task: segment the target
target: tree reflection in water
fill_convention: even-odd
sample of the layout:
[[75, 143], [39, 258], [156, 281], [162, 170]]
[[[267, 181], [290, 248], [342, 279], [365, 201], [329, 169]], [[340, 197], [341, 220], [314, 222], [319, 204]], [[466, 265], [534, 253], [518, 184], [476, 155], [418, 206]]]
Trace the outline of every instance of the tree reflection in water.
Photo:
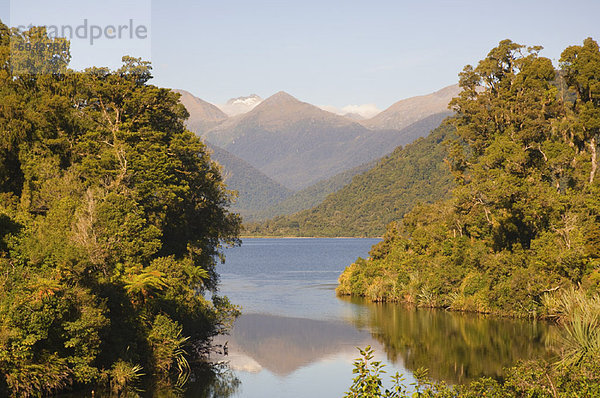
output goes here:
[[[184, 397], [205, 398], [228, 398], [233, 396], [237, 393], [241, 383], [233, 371], [226, 365], [226, 364], [203, 365], [196, 367], [193, 371], [193, 375], [183, 389]], [[179, 396], [179, 394], [158, 394], [158, 396]]]
[[392, 303], [374, 303], [358, 298], [344, 299], [369, 310], [357, 311], [351, 321], [356, 327], [369, 329], [373, 337], [384, 346], [389, 360], [413, 371], [421, 367], [429, 369], [429, 376], [436, 380], [442, 380], [452, 384], [465, 383], [482, 376], [500, 378], [503, 374], [503, 368], [514, 365], [520, 360], [539, 358], [550, 358], [552, 354], [549, 342], [555, 326], [543, 322], [494, 317], [478, 314], [469, 314], [418, 308]]

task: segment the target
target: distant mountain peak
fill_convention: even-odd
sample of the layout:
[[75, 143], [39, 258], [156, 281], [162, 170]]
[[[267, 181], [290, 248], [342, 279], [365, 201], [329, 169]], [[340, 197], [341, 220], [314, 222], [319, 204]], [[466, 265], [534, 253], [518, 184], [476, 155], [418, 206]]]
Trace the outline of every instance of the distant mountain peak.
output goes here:
[[430, 94], [413, 97], [401, 100], [393, 104], [385, 110], [373, 117], [360, 122], [365, 126], [373, 130], [390, 129], [395, 129], [400, 130], [428, 116], [443, 112], [448, 112], [448, 104], [452, 98], [457, 96], [462, 89], [456, 84], [441, 89]]
[[350, 112], [352, 113], [346, 113], [341, 116], [343, 116], [354, 121], [361, 121], [366, 119], [367, 118], [362, 115], [357, 113]]
[[251, 94], [247, 96], [238, 97], [229, 99], [225, 104], [217, 105], [222, 111], [230, 116], [234, 116], [246, 113], [253, 109], [263, 101], [261, 97], [256, 94]]
[[262, 102], [265, 103], [301, 103], [301, 101], [284, 91], [279, 91], [268, 98], [264, 101]]
[[242, 117], [254, 122], [258, 122], [262, 127], [273, 130], [291, 126], [306, 122], [313, 123], [317, 121], [332, 126], [339, 126], [357, 123], [342, 116], [324, 110], [307, 102], [304, 102], [284, 91], [279, 91], [266, 99], [254, 109]]
[[262, 98], [256, 94], [250, 94], [249, 96], [245, 96], [234, 98], [229, 99], [226, 104], [232, 105], [239, 104], [254, 105], [261, 102]]
[[197, 97], [185, 90], [179, 89], [173, 89], [173, 91], [180, 94], [180, 101], [187, 109], [190, 115], [189, 119], [186, 122], [187, 127], [192, 131], [198, 134], [201, 134], [224, 121], [229, 117], [216, 106]]

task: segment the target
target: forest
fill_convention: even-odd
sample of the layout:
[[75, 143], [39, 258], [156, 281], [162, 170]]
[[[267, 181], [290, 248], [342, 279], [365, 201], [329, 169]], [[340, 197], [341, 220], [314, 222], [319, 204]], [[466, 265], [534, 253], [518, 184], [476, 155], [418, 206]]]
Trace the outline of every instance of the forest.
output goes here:
[[[568, 47], [562, 53], [558, 70], [549, 59], [539, 56], [540, 47], [527, 47], [505, 39], [474, 67], [466, 66], [460, 76], [461, 94], [450, 103], [456, 114], [447, 122], [455, 128], [456, 138], [447, 140], [447, 164], [454, 178], [455, 186], [449, 199], [430, 204], [418, 204], [400, 220], [390, 223], [382, 242], [373, 247], [367, 259], [359, 259], [345, 270], [339, 279], [337, 294], [363, 296], [373, 301], [405, 302], [422, 307], [547, 319], [560, 325], [561, 331], [553, 343], [557, 346], [558, 358], [552, 362], [542, 360], [519, 364], [509, 370], [503, 380], [482, 379], [465, 386], [450, 387], [430, 382], [422, 373], [417, 388], [426, 396], [503, 396], [547, 397], [568, 396], [598, 396], [600, 389], [600, 180], [598, 174], [598, 140], [600, 136], [600, 51], [597, 43], [589, 37], [582, 44]], [[386, 392], [381, 388], [380, 363], [373, 362], [373, 350], [365, 349], [355, 364], [356, 378], [347, 396], [409, 396], [399, 379], [394, 379], [393, 388]], [[375, 392], [356, 395], [358, 391]]]
[[203, 142], [183, 126], [188, 113], [179, 102], [179, 94], [147, 83], [152, 76], [149, 63], [126, 56], [120, 69], [91, 68], [79, 73], [69, 69], [69, 43], [63, 39], [50, 39], [42, 27], [19, 32], [0, 23], [0, 396], [42, 396], [69, 390], [92, 389], [122, 395], [131, 393], [140, 379], [151, 380], [156, 390], [184, 384], [195, 361], [205, 355], [207, 339], [228, 329], [240, 310], [218, 295], [204, 295], [215, 291], [219, 280], [215, 268], [225, 246], [239, 244], [240, 217], [228, 211], [232, 196], [223, 183], [220, 167], [212, 161]]

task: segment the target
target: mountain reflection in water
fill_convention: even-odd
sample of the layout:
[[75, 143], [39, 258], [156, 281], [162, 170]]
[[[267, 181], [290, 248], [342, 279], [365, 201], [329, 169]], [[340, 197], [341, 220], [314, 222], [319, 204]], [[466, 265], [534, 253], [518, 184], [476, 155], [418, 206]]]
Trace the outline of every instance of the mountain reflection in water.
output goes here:
[[431, 378], [453, 384], [466, 382], [482, 376], [501, 377], [504, 368], [515, 364], [520, 360], [547, 357], [551, 354], [545, 345], [553, 328], [547, 324], [511, 319], [501, 319], [480, 315], [453, 313], [440, 310], [417, 309], [395, 304], [377, 304], [351, 299], [354, 304], [366, 307], [369, 311], [355, 311], [356, 317], [342, 321], [327, 321], [259, 314], [244, 314], [237, 320], [232, 334], [221, 339], [221, 343], [227, 342], [229, 356], [218, 358], [228, 360], [233, 370], [252, 372], [266, 370], [280, 377], [289, 376], [302, 367], [336, 357], [353, 358], [357, 356], [356, 348], [371, 345], [387, 354], [387, 359], [398, 371], [408, 373], [422, 367], [428, 369]]
[[266, 369], [279, 376], [287, 376], [302, 367], [335, 355], [341, 352], [346, 352], [352, 355], [356, 354], [355, 346], [363, 346], [371, 343], [371, 337], [368, 332], [359, 330], [352, 326], [340, 321], [329, 321], [294, 318], [261, 314], [248, 314], [240, 317], [236, 322], [232, 335], [228, 337], [229, 360], [233, 369], [248, 367], [249, 363], [255, 362], [259, 367], [251, 370]]

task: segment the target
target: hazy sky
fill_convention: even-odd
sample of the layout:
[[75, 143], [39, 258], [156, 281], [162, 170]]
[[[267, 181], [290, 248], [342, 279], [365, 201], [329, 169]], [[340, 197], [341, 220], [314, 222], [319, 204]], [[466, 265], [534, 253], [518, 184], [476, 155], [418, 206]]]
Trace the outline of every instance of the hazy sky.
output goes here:
[[124, 1], [82, 1], [0, 0], [0, 18], [7, 23], [11, 11], [21, 19], [31, 16], [35, 23], [51, 24], [62, 18], [74, 22], [86, 18], [107, 24], [129, 18], [147, 23], [150, 29], [148, 41], [131, 43], [129, 47], [89, 45], [84, 41], [73, 46], [73, 67], [80, 68], [91, 62], [114, 66], [124, 51], [150, 58], [154, 66], [154, 84], [185, 89], [210, 102], [221, 103], [229, 98], [256, 93], [264, 98], [282, 89], [305, 101], [321, 105], [374, 104], [381, 109], [400, 99], [433, 91], [456, 82], [458, 73], [465, 64], [473, 63], [485, 56], [492, 47], [506, 37], [523, 44], [544, 46], [543, 55], [557, 61], [566, 45], [579, 44], [589, 35], [600, 41], [600, 0], [541, 1], [416, 1], [330, 1], [326, 0], [280, 1], [175, 1], [146, 0]]

